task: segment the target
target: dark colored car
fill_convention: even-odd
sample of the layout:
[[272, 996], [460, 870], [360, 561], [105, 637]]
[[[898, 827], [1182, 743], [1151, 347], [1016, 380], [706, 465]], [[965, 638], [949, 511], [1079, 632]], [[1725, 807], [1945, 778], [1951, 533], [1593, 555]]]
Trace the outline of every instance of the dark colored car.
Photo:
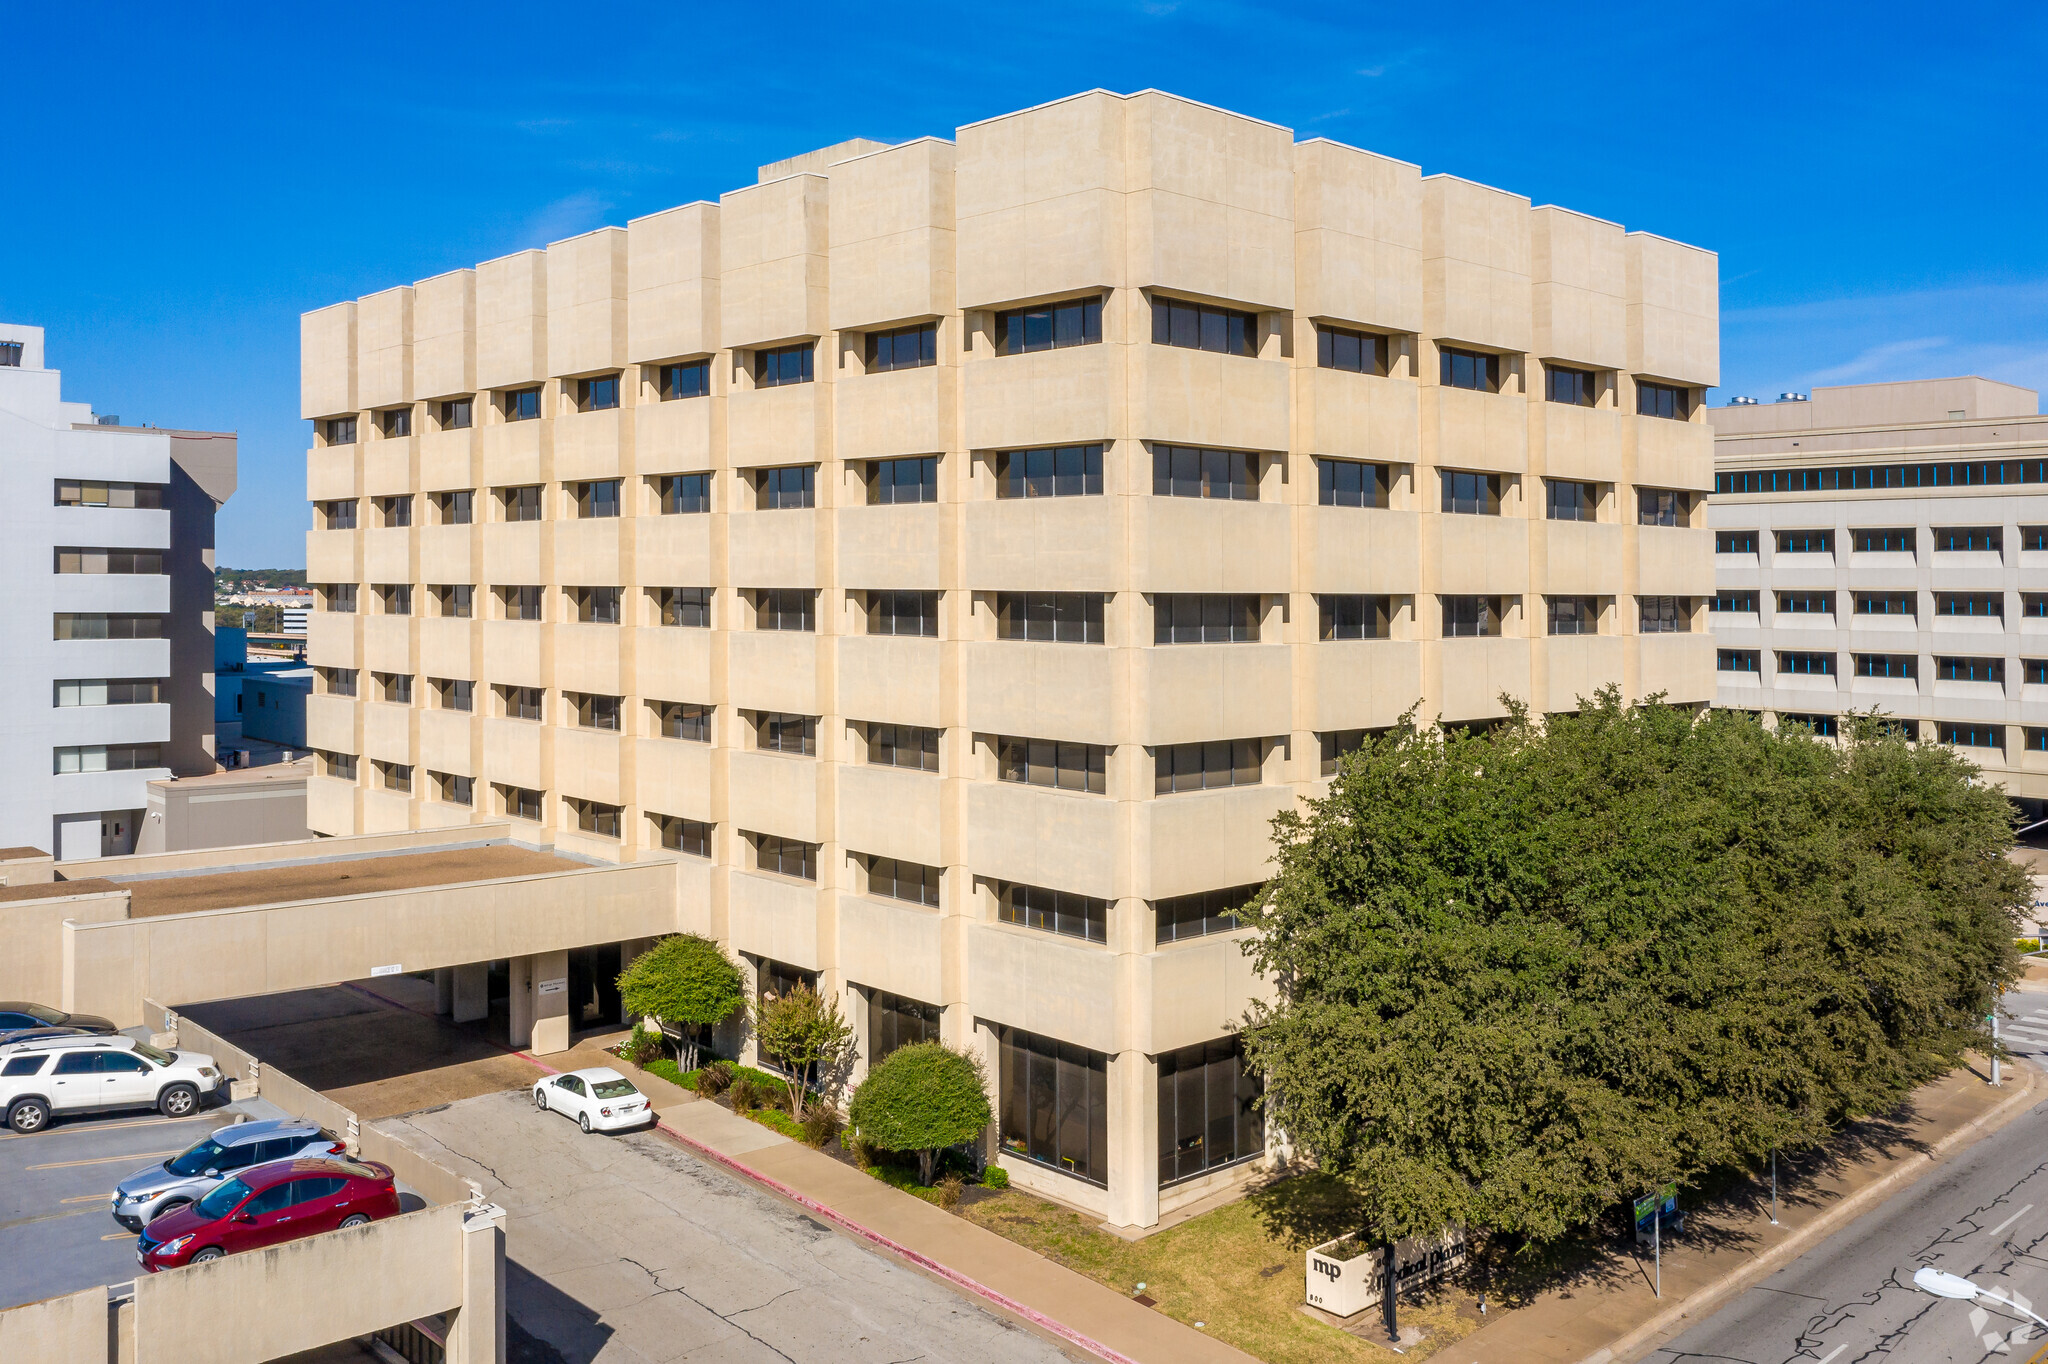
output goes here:
[[111, 1035], [120, 1031], [112, 1021], [100, 1016], [69, 1013], [38, 1004], [18, 1001], [0, 1001], [0, 1031], [52, 1027], [68, 1028], [95, 1035]]
[[138, 1238], [138, 1263], [149, 1272], [202, 1262], [397, 1215], [401, 1209], [392, 1169], [379, 1163], [337, 1158], [282, 1160], [255, 1167], [221, 1184], [194, 1204], [151, 1221]]
[[52, 1026], [37, 1026], [0, 1030], [0, 1046], [47, 1037], [78, 1036], [93, 1035], [80, 1028]]

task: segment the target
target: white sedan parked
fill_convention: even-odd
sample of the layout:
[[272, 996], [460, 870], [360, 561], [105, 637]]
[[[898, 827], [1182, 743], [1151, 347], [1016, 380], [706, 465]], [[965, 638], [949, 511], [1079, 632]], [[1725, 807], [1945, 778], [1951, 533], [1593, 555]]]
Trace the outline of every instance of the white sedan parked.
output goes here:
[[557, 1112], [576, 1118], [585, 1133], [595, 1130], [614, 1131], [654, 1120], [650, 1101], [627, 1078], [611, 1068], [594, 1067], [544, 1078], [533, 1085], [533, 1096], [537, 1109]]

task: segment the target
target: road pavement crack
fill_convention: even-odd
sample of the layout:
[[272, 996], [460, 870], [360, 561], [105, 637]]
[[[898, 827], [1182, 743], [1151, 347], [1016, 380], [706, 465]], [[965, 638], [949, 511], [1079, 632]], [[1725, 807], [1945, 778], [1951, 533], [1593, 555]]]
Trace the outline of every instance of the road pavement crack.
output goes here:
[[622, 1261], [632, 1265], [645, 1273], [659, 1292], [677, 1294], [728, 1324], [790, 1364], [797, 1364], [796, 1360], [734, 1319], [734, 1317], [769, 1305], [797, 1289], [793, 1288], [754, 1308], [741, 1309], [730, 1315], [720, 1311], [679, 1285], [671, 1287], [662, 1285], [658, 1272], [627, 1256], [621, 1256]]

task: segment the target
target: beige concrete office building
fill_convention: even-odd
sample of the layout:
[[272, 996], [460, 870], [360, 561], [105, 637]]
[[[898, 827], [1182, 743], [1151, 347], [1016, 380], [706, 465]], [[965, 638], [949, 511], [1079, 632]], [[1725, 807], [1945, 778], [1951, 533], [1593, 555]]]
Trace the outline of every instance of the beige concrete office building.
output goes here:
[[763, 167], [757, 185], [311, 313], [303, 319], [303, 414], [313, 421], [309, 742], [323, 754], [307, 800], [311, 826], [332, 835], [504, 821], [565, 855], [674, 864], [677, 926], [724, 940], [764, 987], [801, 977], [842, 993], [869, 1056], [926, 1034], [982, 1051], [996, 1092], [1002, 1158], [1016, 1178], [1133, 1227], [1230, 1184], [1267, 1143], [1233, 1034], [1261, 991], [1228, 913], [1268, 873], [1268, 818], [1320, 790], [1339, 753], [1411, 709], [1450, 723], [1498, 718], [1504, 693], [1555, 711], [1603, 684], [1703, 705], [1712, 695], [1711, 439], [1701, 400], [1718, 378], [1716, 258], [1701, 250], [1176, 97], [1092, 92], [895, 147], [859, 140]]
[[2039, 818], [2048, 813], [2048, 424], [2033, 390], [1973, 377], [1818, 388], [1767, 404], [1743, 400], [1711, 410], [1719, 478], [1710, 517], [1716, 536], [1717, 704], [1808, 723], [1832, 734], [1846, 712], [1876, 710], [1898, 718], [1919, 741], [1951, 743]]

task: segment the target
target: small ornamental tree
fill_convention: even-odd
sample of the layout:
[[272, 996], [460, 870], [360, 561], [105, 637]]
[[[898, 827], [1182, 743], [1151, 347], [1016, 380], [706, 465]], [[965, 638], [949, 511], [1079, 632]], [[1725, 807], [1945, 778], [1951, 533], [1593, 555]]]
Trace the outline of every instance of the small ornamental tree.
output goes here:
[[753, 1005], [757, 1044], [760, 1053], [788, 1069], [792, 1080], [786, 1087], [793, 1119], [803, 1120], [807, 1083], [828, 1092], [836, 1087], [853, 1057], [855, 1045], [853, 1031], [840, 1014], [836, 996], [823, 996], [802, 983], [783, 995], [768, 994]]
[[885, 1150], [917, 1152], [922, 1185], [931, 1186], [937, 1155], [941, 1150], [976, 1138], [992, 1119], [984, 1072], [979, 1059], [932, 1042], [901, 1046], [872, 1068], [855, 1092], [850, 1108], [850, 1121], [863, 1140]]
[[745, 1005], [745, 988], [741, 970], [714, 941], [692, 933], [665, 938], [633, 960], [617, 979], [624, 1005], [629, 1011], [654, 1018], [677, 1048], [684, 1072], [697, 1069], [696, 1027], [717, 1025]]

